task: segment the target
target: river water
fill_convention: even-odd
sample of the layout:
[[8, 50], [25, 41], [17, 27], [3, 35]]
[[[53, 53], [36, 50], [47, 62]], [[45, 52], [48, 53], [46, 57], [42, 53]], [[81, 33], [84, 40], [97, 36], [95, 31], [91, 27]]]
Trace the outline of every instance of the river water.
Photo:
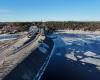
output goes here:
[[94, 35], [86, 34], [88, 35], [84, 34], [83, 35], [77, 34], [65, 34], [59, 33], [61, 34], [55, 34], [52, 36], [58, 36], [54, 39], [53, 40], [55, 44], [55, 50], [54, 48], [53, 54], [47, 67], [42, 76], [40, 80], [100, 80], [100, 35]]

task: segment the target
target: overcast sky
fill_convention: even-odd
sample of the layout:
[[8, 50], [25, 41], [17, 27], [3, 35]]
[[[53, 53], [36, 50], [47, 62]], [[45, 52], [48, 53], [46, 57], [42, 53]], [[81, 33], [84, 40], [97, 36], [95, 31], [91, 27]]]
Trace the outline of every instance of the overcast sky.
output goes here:
[[53, 21], [57, 20], [58, 21], [77, 21], [75, 20], [80, 21], [100, 21], [100, 0], [0, 0], [0, 21], [40, 21], [42, 19], [44, 21]]

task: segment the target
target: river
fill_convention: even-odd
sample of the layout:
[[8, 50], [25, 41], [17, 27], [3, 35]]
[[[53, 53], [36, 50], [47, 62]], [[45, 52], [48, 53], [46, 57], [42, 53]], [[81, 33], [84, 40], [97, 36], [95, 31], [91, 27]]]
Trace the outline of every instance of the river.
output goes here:
[[53, 40], [55, 44], [55, 45], [52, 57], [51, 58], [49, 63], [40, 80], [100, 80], [100, 35], [83, 34], [65, 34], [59, 33], [61, 34], [53, 34], [53, 36], [58, 36]]

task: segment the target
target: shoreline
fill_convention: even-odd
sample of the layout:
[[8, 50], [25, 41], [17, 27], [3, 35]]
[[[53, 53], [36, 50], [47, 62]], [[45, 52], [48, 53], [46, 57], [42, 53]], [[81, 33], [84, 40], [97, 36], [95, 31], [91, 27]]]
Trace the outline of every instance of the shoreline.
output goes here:
[[78, 30], [58, 30], [55, 32], [60, 33], [65, 33], [78, 34], [89, 34], [100, 35], [100, 31], [90, 31]]
[[[33, 51], [31, 52], [29, 56], [26, 57], [28, 58], [26, 58], [19, 64], [6, 76], [5, 76], [3, 80], [14, 80], [14, 79], [18, 80], [22, 79], [20, 80], [27, 80], [25, 79], [30, 80], [34, 80], [32, 79], [39, 77], [37, 75], [41, 74], [41, 71], [39, 74], [38, 72], [43, 65], [45, 61], [48, 57], [52, 49], [53, 45], [52, 46], [52, 41], [48, 39], [45, 39], [44, 42], [46, 45], [43, 45], [46, 47], [47, 44], [49, 47], [47, 52], [46, 53], [42, 53], [46, 51], [43, 51], [43, 52], [38, 48], [40, 47], [41, 49], [41, 46], [40, 46]], [[44, 50], [43, 47], [42, 49]], [[28, 66], [25, 66], [26, 65]]]

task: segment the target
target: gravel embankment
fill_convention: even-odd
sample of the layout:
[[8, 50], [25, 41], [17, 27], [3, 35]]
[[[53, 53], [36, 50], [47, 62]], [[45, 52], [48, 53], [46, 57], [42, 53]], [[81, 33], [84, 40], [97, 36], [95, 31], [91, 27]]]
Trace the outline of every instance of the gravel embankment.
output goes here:
[[[35, 49], [37, 50], [35, 50], [26, 58], [18, 65], [16, 66], [14, 70], [10, 72], [11, 73], [7, 75], [3, 80], [33, 80], [36, 76], [41, 67], [51, 52], [53, 47], [53, 41], [51, 39], [47, 38], [43, 41], [43, 44], [39, 44], [41, 45], [37, 48]], [[42, 47], [42, 50], [46, 50], [45, 51], [41, 51], [41, 49]]]
[[0, 61], [0, 80], [1, 80], [7, 75], [19, 64], [28, 56], [31, 54], [31, 50], [32, 51], [38, 47], [39, 46], [38, 41], [42, 39], [44, 37], [40, 36], [37, 36], [36, 39], [35, 39], [29, 43], [25, 45], [22, 47], [20, 47], [22, 48], [18, 50], [17, 49], [16, 54], [13, 54], [8, 56], [4, 56]]

